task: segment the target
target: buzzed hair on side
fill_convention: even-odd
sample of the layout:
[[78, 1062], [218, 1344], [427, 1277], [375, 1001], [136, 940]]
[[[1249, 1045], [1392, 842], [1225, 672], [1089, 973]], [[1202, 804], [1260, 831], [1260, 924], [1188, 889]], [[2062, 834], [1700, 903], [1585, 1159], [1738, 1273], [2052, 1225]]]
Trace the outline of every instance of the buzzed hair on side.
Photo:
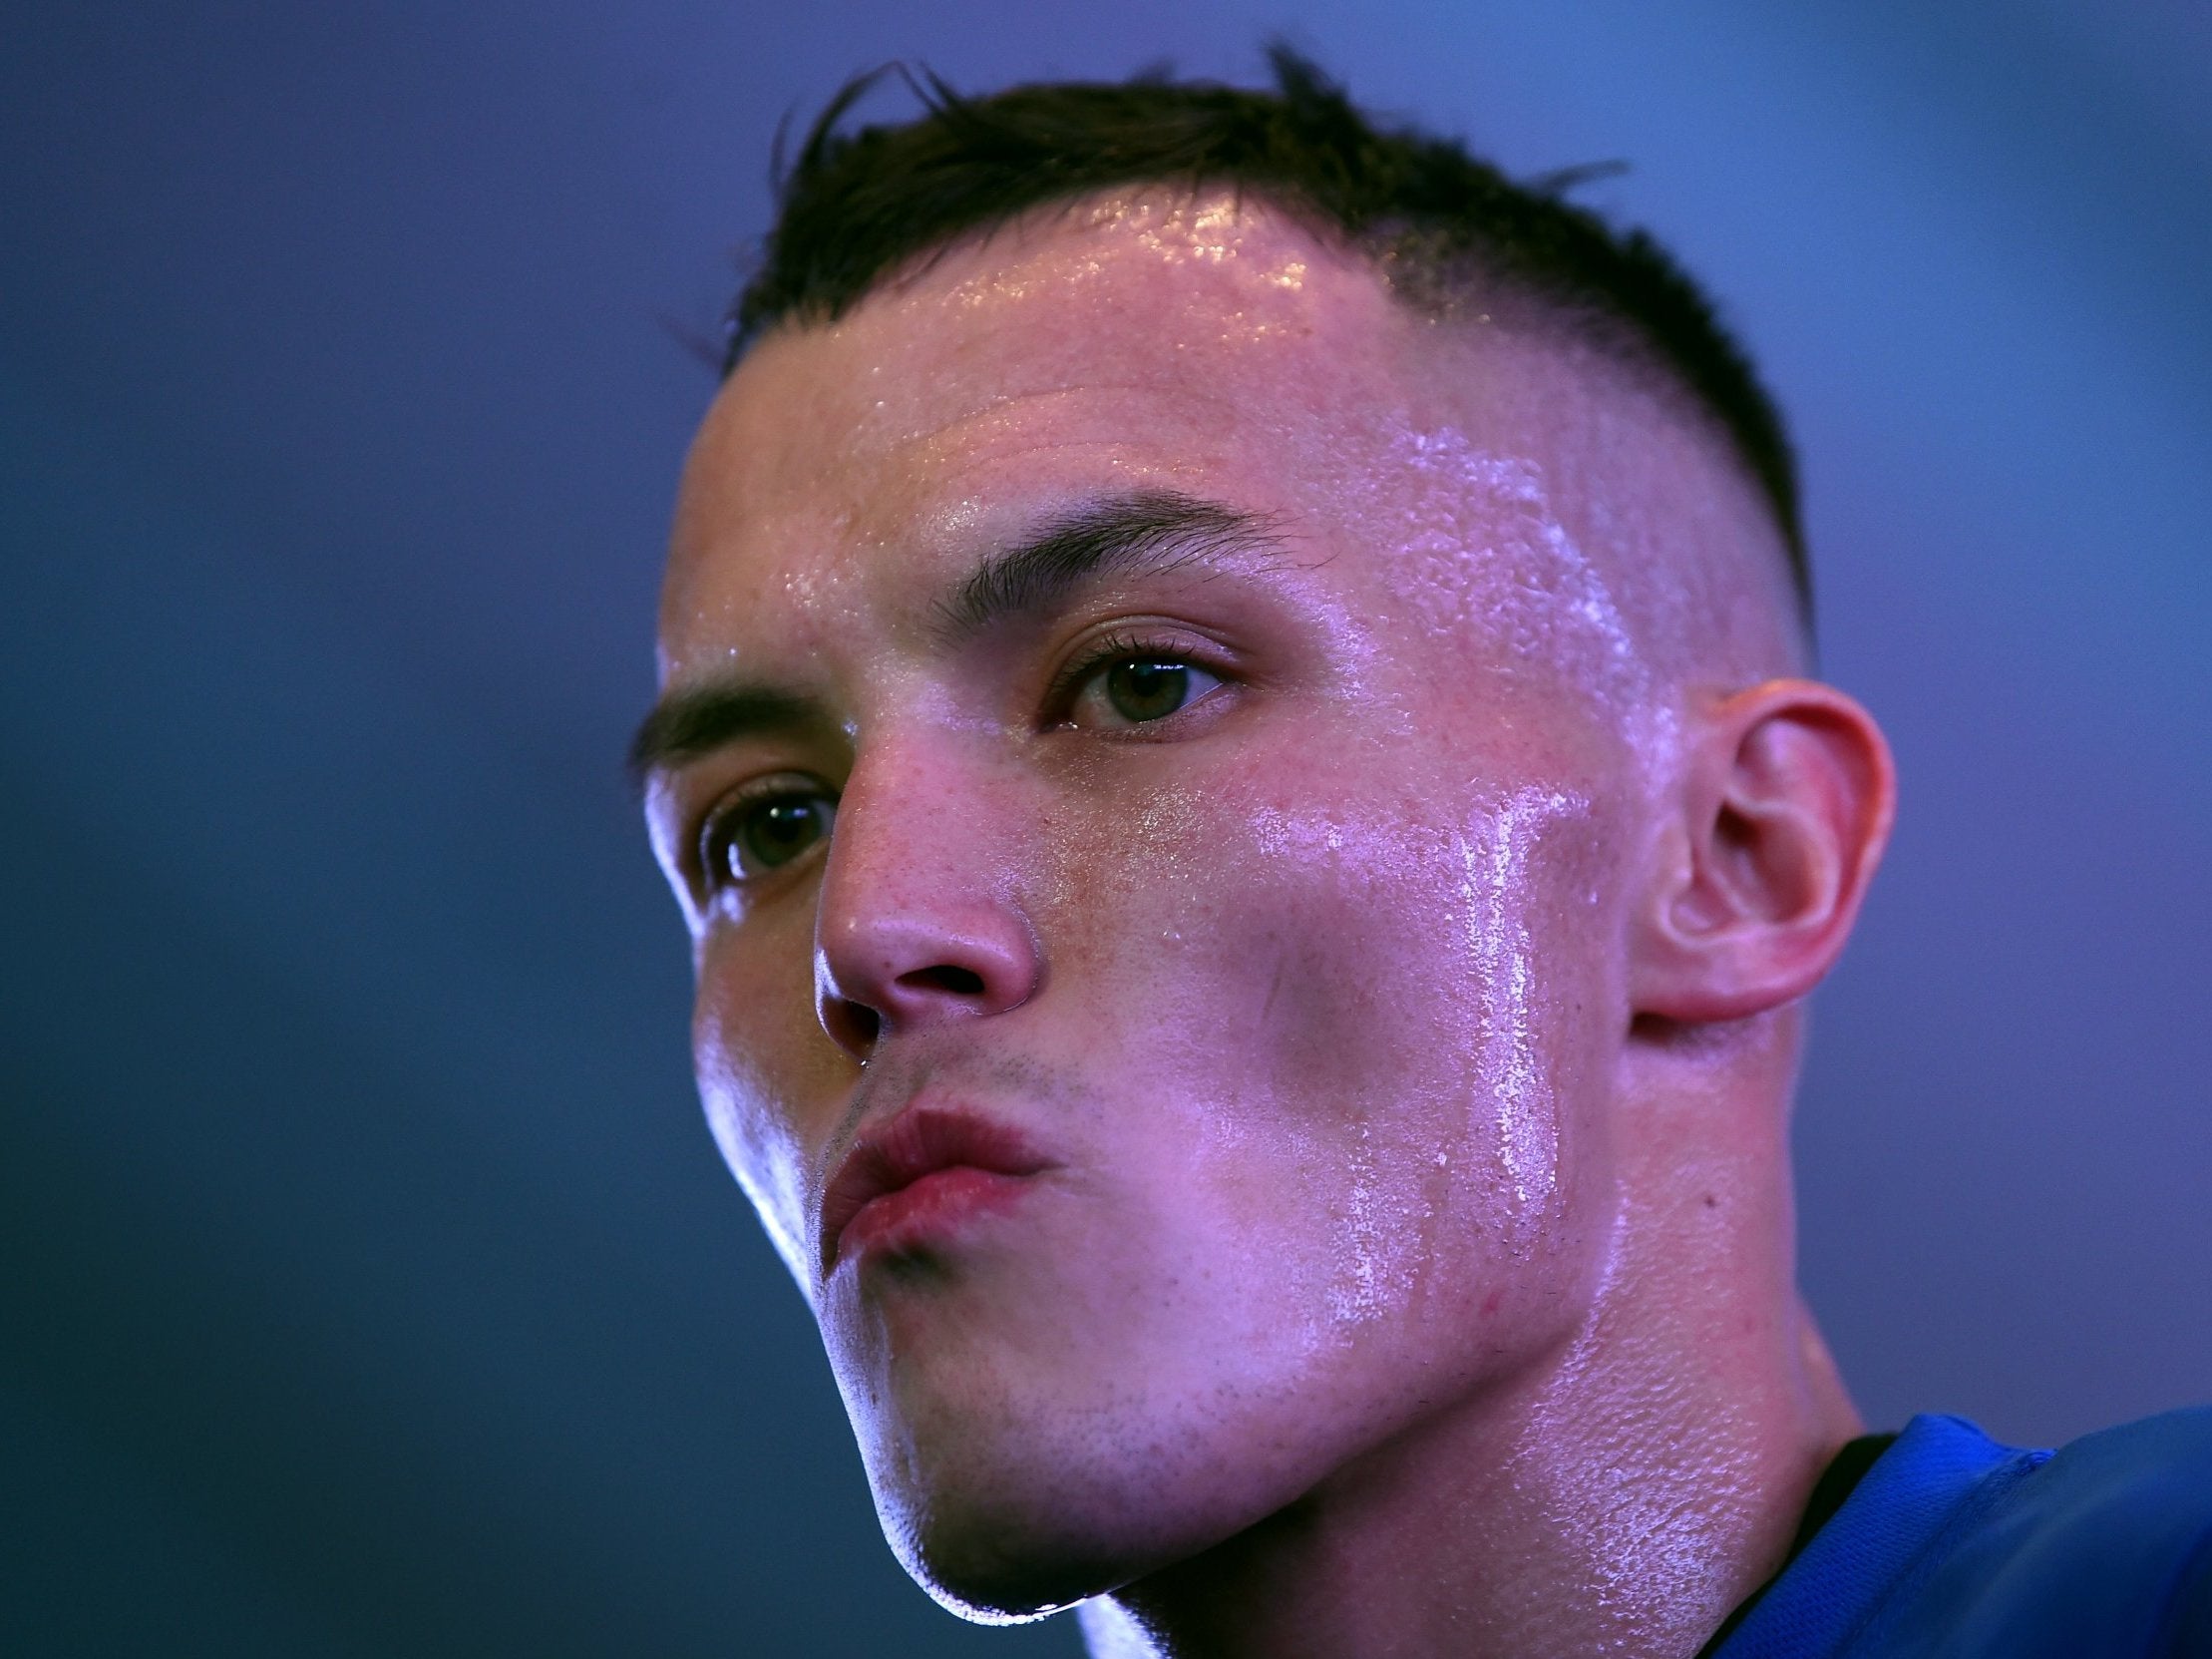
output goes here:
[[886, 70], [856, 76], [829, 102], [777, 183], [778, 212], [759, 267], [730, 310], [723, 375], [777, 322], [835, 322], [890, 273], [964, 236], [997, 228], [1035, 207], [1133, 184], [1236, 187], [1342, 237], [1372, 260], [1394, 293], [1431, 310], [1480, 272], [1575, 320], [1601, 342], [1654, 361], [1719, 423], [1768, 503], [1785, 548], [1801, 621], [1810, 633], [1812, 599], [1793, 454], [1783, 420], [1745, 352], [1717, 319], [1712, 302], [1669, 254], [1642, 229], [1619, 230], [1562, 195], [1586, 170], [1517, 184], [1454, 141], [1372, 122], [1308, 61], [1280, 44], [1269, 49], [1277, 90], [1262, 92], [1147, 73], [1121, 83], [1038, 83], [968, 99], [932, 75], [902, 72], [924, 110], [915, 122], [847, 131], [844, 118]]

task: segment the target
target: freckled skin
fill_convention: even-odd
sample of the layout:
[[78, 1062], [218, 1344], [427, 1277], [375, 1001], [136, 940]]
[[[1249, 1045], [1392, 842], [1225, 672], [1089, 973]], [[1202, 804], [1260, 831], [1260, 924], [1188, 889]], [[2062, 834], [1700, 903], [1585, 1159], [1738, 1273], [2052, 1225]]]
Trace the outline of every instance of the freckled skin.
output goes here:
[[[1796, 1018], [1781, 1006], [1687, 1041], [1640, 1037], [1636, 943], [1667, 863], [1668, 790], [1706, 698], [1799, 666], [1773, 535], [1718, 443], [1661, 392], [1544, 328], [1432, 323], [1394, 302], [1367, 266], [1264, 208], [1133, 192], [954, 248], [829, 325], [780, 329], [756, 347], [711, 408], [686, 469], [660, 622], [664, 686], [741, 671], [820, 696], [839, 729], [731, 745], [654, 781], [651, 827], [694, 934], [696, 1064], [711, 1127], [816, 1312], [893, 1547], [932, 1594], [971, 1617], [1016, 1617], [1081, 1600], [1096, 1649], [1187, 1654], [1687, 1653], [1775, 1558], [1813, 1469], [1856, 1423], [1792, 1290], [1784, 1113]], [[984, 553], [1071, 502], [1150, 486], [1268, 516], [1283, 554], [1251, 568], [1103, 584], [1063, 614], [948, 651], [929, 635], [930, 605]], [[927, 1086], [1014, 1125], [1056, 1164], [1006, 1217], [909, 1263], [820, 1265], [821, 1189], [851, 1134]], [[1040, 721], [1039, 687], [1103, 631], [1196, 648], [1221, 687], [1154, 731]], [[704, 813], [769, 773], [815, 780], [839, 802], [830, 838], [743, 892], [704, 893], [686, 859]], [[850, 1007], [882, 1023], [860, 1043]]]

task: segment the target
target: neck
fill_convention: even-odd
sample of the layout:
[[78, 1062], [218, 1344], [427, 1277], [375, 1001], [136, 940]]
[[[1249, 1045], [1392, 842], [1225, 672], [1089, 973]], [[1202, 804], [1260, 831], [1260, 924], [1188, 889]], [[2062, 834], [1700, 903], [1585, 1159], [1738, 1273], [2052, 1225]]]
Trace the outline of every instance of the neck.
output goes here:
[[1607, 1652], [1689, 1659], [1732, 1608], [1779, 1566], [1813, 1483], [1831, 1455], [1862, 1428], [1823, 1345], [1793, 1288], [1787, 1195], [1708, 1166], [1713, 1179], [1682, 1182], [1683, 1142], [1674, 1141], [1665, 1203], [1622, 1206], [1589, 1314], [1570, 1341], [1519, 1376], [1448, 1404], [1338, 1469], [1292, 1504], [1224, 1543], [1084, 1607], [1084, 1629], [1096, 1659], [1416, 1659], [1427, 1654], [1532, 1659]]

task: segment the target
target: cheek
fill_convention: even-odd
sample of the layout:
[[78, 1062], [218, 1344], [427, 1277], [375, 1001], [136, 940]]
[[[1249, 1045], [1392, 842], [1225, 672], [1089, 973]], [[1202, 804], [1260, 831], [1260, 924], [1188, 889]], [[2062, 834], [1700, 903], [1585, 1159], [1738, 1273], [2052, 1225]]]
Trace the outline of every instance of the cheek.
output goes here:
[[1576, 1102], [1588, 1091], [1575, 1057], [1591, 1050], [1590, 1013], [1606, 1000], [1591, 971], [1603, 959], [1586, 904], [1592, 816], [1580, 796], [1543, 787], [1483, 793], [1321, 773], [1310, 762], [1161, 790], [1069, 837], [1069, 883], [1082, 879], [1088, 898], [1056, 919], [1086, 1005], [1120, 1012], [1121, 1048], [1095, 1061], [1147, 1082], [1142, 1109], [1173, 1119], [1152, 1141], [1176, 1148], [1176, 1163], [1157, 1177], [1205, 1190], [1198, 1204], [1318, 1341], [1400, 1310], [1486, 1297], [1504, 1260], [1525, 1257], [1559, 1229]]
[[771, 1239], [804, 1288], [812, 1285], [814, 1274], [806, 1255], [811, 1231], [806, 1219], [806, 1142], [800, 1130], [804, 1101], [831, 1098], [838, 1084], [836, 1051], [817, 1029], [804, 963], [779, 973], [763, 972], [762, 961], [784, 962], [784, 957], [746, 944], [744, 968], [738, 951], [727, 942], [711, 942], [701, 957], [692, 1025], [694, 1066], [706, 1119], [727, 1164], [753, 1203]]

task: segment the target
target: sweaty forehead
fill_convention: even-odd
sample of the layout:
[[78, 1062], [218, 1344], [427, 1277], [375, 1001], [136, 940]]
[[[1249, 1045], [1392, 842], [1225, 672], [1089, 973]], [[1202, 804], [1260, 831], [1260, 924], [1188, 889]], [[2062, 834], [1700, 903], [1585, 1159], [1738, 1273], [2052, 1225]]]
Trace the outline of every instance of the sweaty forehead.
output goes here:
[[684, 657], [694, 628], [754, 597], [752, 587], [857, 582], [863, 551], [896, 543], [911, 566], [972, 550], [998, 517], [1013, 520], [1082, 493], [1152, 485], [1199, 494], [1240, 494], [1236, 479], [1268, 478], [1283, 499], [1239, 504], [1294, 510], [1344, 464], [1347, 428], [1398, 397], [1390, 369], [1408, 321], [1361, 258], [1329, 248], [1283, 216], [1229, 201], [1139, 195], [1095, 199], [950, 249], [884, 285], [837, 323], [780, 328], [753, 349], [708, 413], [686, 469], [663, 612], [663, 653]]
[[1373, 373], [1377, 334], [1402, 320], [1366, 261], [1324, 248], [1303, 229], [1266, 207], [1139, 193], [1090, 199], [1032, 215], [989, 235], [946, 248], [887, 282], [835, 326], [787, 330], [755, 354], [774, 378], [788, 373], [793, 354], [811, 360], [807, 374], [842, 379], [850, 394], [832, 414], [853, 455], [891, 454], [1008, 403], [1069, 391], [1121, 386], [1150, 392], [1163, 402], [1231, 394], [1224, 379], [1245, 385], [1281, 374], [1310, 375], [1317, 366]]
[[996, 542], [1089, 497], [1151, 488], [1220, 501], [1324, 544], [1346, 593], [1370, 578], [1429, 615], [1467, 613], [1437, 598], [1437, 580], [1464, 588], [1475, 565], [1520, 562], [1522, 588], [1561, 590], [1553, 554], [1570, 548], [1629, 633], [1662, 660], [1662, 679], [1686, 672], [1739, 681], [1790, 663], [1798, 648], [1779, 543], [1724, 445], [1671, 398], [1556, 327], [1443, 324], [1396, 300], [1363, 254], [1327, 243], [1268, 205], [1145, 189], [1087, 199], [940, 251], [886, 281], [836, 323], [784, 324], [755, 346], [710, 408], [684, 472], [661, 616], [662, 681], [727, 670], [738, 652], [809, 656], [934, 591]]

